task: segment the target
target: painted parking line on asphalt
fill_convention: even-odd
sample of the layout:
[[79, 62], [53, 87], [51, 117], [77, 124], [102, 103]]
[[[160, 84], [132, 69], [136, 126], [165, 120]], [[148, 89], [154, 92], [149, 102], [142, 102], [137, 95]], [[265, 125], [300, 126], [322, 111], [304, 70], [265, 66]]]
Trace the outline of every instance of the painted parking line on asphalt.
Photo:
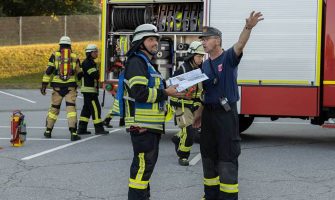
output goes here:
[[[46, 154], [51, 153], [55, 151], [63, 149], [83, 142], [94, 139], [103, 135], [96, 135], [91, 137], [90, 137], [73, 142], [63, 145], [47, 150], [36, 154], [33, 154], [33, 155], [22, 158], [21, 160], [30, 160], [34, 158], [39, 157]], [[116, 129], [108, 132], [111, 132], [109, 133], [115, 132], [120, 130], [121, 129]]]
[[197, 164], [197, 162], [201, 160], [201, 155], [199, 152], [189, 163], [190, 166], [195, 166], [193, 165]]
[[10, 96], [16, 98], [29, 102], [32, 103], [34, 103], [35, 105], [36, 101], [33, 101], [26, 98], [21, 97], [16, 95], [11, 94], [6, 92], [0, 91], [0, 93]]

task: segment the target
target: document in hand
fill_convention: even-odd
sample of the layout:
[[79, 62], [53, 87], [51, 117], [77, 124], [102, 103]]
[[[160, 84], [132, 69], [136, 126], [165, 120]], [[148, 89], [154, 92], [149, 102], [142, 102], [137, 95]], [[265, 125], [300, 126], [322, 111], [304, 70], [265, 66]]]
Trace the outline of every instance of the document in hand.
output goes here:
[[171, 78], [167, 80], [167, 86], [174, 85], [178, 85], [178, 87], [176, 88], [178, 92], [180, 92], [196, 84], [208, 79], [207, 75], [203, 73], [202, 72], [200, 69], [196, 69], [191, 71]]

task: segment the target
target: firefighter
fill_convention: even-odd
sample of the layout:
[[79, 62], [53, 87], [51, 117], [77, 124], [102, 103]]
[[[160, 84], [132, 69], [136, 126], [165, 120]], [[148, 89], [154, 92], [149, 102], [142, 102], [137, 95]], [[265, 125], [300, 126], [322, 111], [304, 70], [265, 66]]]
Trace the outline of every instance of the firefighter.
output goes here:
[[113, 128], [113, 125], [111, 124], [110, 123], [113, 117], [114, 116], [115, 116], [119, 115], [117, 109], [116, 110], [116, 106], [114, 106], [114, 104], [118, 104], [118, 103], [115, 99], [115, 97], [111, 108], [107, 114], [104, 120], [103, 121], [103, 125], [108, 128]]
[[125, 66], [125, 87], [125, 103], [125, 123], [127, 131], [130, 132], [134, 155], [130, 169], [128, 200], [148, 200], [150, 196], [149, 181], [158, 157], [159, 141], [163, 132], [164, 134], [165, 111], [167, 107], [166, 102], [168, 96], [182, 97], [186, 94], [177, 92], [176, 86], [171, 86], [166, 89], [164, 88], [163, 79], [161, 75], [153, 65], [151, 61], [158, 50], [158, 46], [159, 34], [156, 27], [151, 24], [142, 24], [136, 28], [133, 35], [132, 46], [127, 55], [128, 59]]
[[[188, 89], [187, 93], [186, 98], [180, 99], [172, 97], [170, 100], [172, 105], [176, 107], [175, 119], [177, 124], [181, 129], [179, 133], [172, 137], [172, 141], [175, 145], [176, 152], [179, 158], [178, 163], [183, 166], [188, 166], [189, 162], [188, 160], [193, 143], [193, 137], [198, 133], [198, 129], [192, 127], [194, 110], [195, 112], [201, 104], [200, 98], [202, 93], [202, 83], [198, 83], [198, 84]], [[185, 59], [185, 61], [175, 72], [173, 76], [175, 76], [191, 71], [195, 69], [201, 68], [202, 63], [205, 53], [201, 41], [195, 41], [190, 44], [188, 51], [187, 50], [188, 54]]]
[[236, 102], [239, 100], [239, 93], [237, 83], [237, 68], [243, 54], [243, 50], [250, 36], [252, 28], [262, 19], [262, 14], [252, 12], [247, 19], [239, 38], [238, 42], [230, 48], [224, 51], [221, 47], [222, 43], [222, 35], [221, 31], [213, 27], [203, 27], [203, 32], [201, 38], [204, 49], [210, 57], [203, 63], [203, 71], [210, 78], [203, 82], [204, 92], [204, 106], [202, 106], [196, 111], [194, 121], [194, 127], [201, 127], [201, 133], [200, 148], [202, 159], [204, 178], [204, 184], [205, 200], [238, 200], [238, 158], [240, 151], [239, 121]]
[[119, 101], [116, 96], [116, 94], [115, 94], [113, 103], [111, 108], [107, 114], [104, 120], [103, 121], [103, 125], [108, 128], [113, 128], [113, 125], [110, 124], [111, 121], [114, 116], [118, 116], [120, 117], [119, 122], [119, 126], [121, 127], [125, 125], [124, 118], [122, 110], [124, 109], [120, 108]]
[[108, 134], [109, 132], [104, 130], [103, 124], [101, 118], [101, 108], [98, 97], [99, 93], [99, 71], [96, 64], [94, 60], [98, 57], [98, 50], [97, 46], [93, 44], [88, 44], [85, 50], [86, 58], [82, 64], [83, 75], [81, 88], [81, 92], [84, 97], [84, 104], [81, 113], [79, 121], [78, 130], [79, 135], [87, 134], [91, 134], [91, 132], [87, 131], [87, 127], [90, 117], [92, 116], [94, 126], [95, 130], [95, 134]]
[[51, 138], [51, 133], [58, 116], [63, 98], [65, 98], [66, 103], [66, 107], [68, 122], [69, 129], [71, 134], [71, 141], [75, 141], [80, 139], [77, 133], [77, 117], [76, 108], [77, 86], [77, 79], [81, 79], [82, 73], [80, 66], [80, 62], [76, 55], [72, 52], [71, 47], [71, 39], [66, 36], [62, 36], [59, 42], [60, 48], [50, 56], [48, 65], [43, 77], [41, 90], [41, 94], [45, 96], [47, 86], [51, 81], [50, 85], [53, 89], [51, 100], [51, 105], [49, 109], [46, 121], [46, 130], [43, 135], [47, 138]]

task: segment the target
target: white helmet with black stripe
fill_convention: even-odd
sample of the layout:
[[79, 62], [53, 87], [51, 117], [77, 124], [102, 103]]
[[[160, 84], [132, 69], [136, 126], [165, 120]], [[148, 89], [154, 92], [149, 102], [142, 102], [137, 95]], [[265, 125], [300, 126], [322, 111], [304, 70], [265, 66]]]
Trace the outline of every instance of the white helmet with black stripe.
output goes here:
[[98, 49], [96, 45], [94, 44], [88, 44], [85, 50], [86, 53], [95, 52], [93, 51], [98, 51]]
[[155, 37], [159, 38], [160, 36], [158, 32], [157, 27], [151, 24], [143, 24], [139, 26], [135, 29], [133, 36], [132, 43], [134, 44], [136, 42], [141, 40], [146, 37]]
[[190, 45], [187, 51], [187, 53], [192, 54], [200, 54], [204, 55], [207, 53], [204, 50], [204, 48], [201, 42], [199, 41], [193, 41]]

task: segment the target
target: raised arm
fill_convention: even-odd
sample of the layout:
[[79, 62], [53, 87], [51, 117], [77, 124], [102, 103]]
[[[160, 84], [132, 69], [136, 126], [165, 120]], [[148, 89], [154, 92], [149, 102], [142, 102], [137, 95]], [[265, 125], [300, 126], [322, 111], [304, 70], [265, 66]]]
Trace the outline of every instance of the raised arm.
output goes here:
[[244, 48], [249, 39], [252, 29], [252, 28], [256, 26], [258, 22], [264, 19], [262, 13], [260, 12], [255, 13], [255, 11], [252, 11], [249, 17], [249, 18], [246, 19], [246, 23], [239, 37], [239, 39], [237, 43], [235, 43], [234, 48], [234, 50], [237, 56], [240, 56], [243, 51]]

